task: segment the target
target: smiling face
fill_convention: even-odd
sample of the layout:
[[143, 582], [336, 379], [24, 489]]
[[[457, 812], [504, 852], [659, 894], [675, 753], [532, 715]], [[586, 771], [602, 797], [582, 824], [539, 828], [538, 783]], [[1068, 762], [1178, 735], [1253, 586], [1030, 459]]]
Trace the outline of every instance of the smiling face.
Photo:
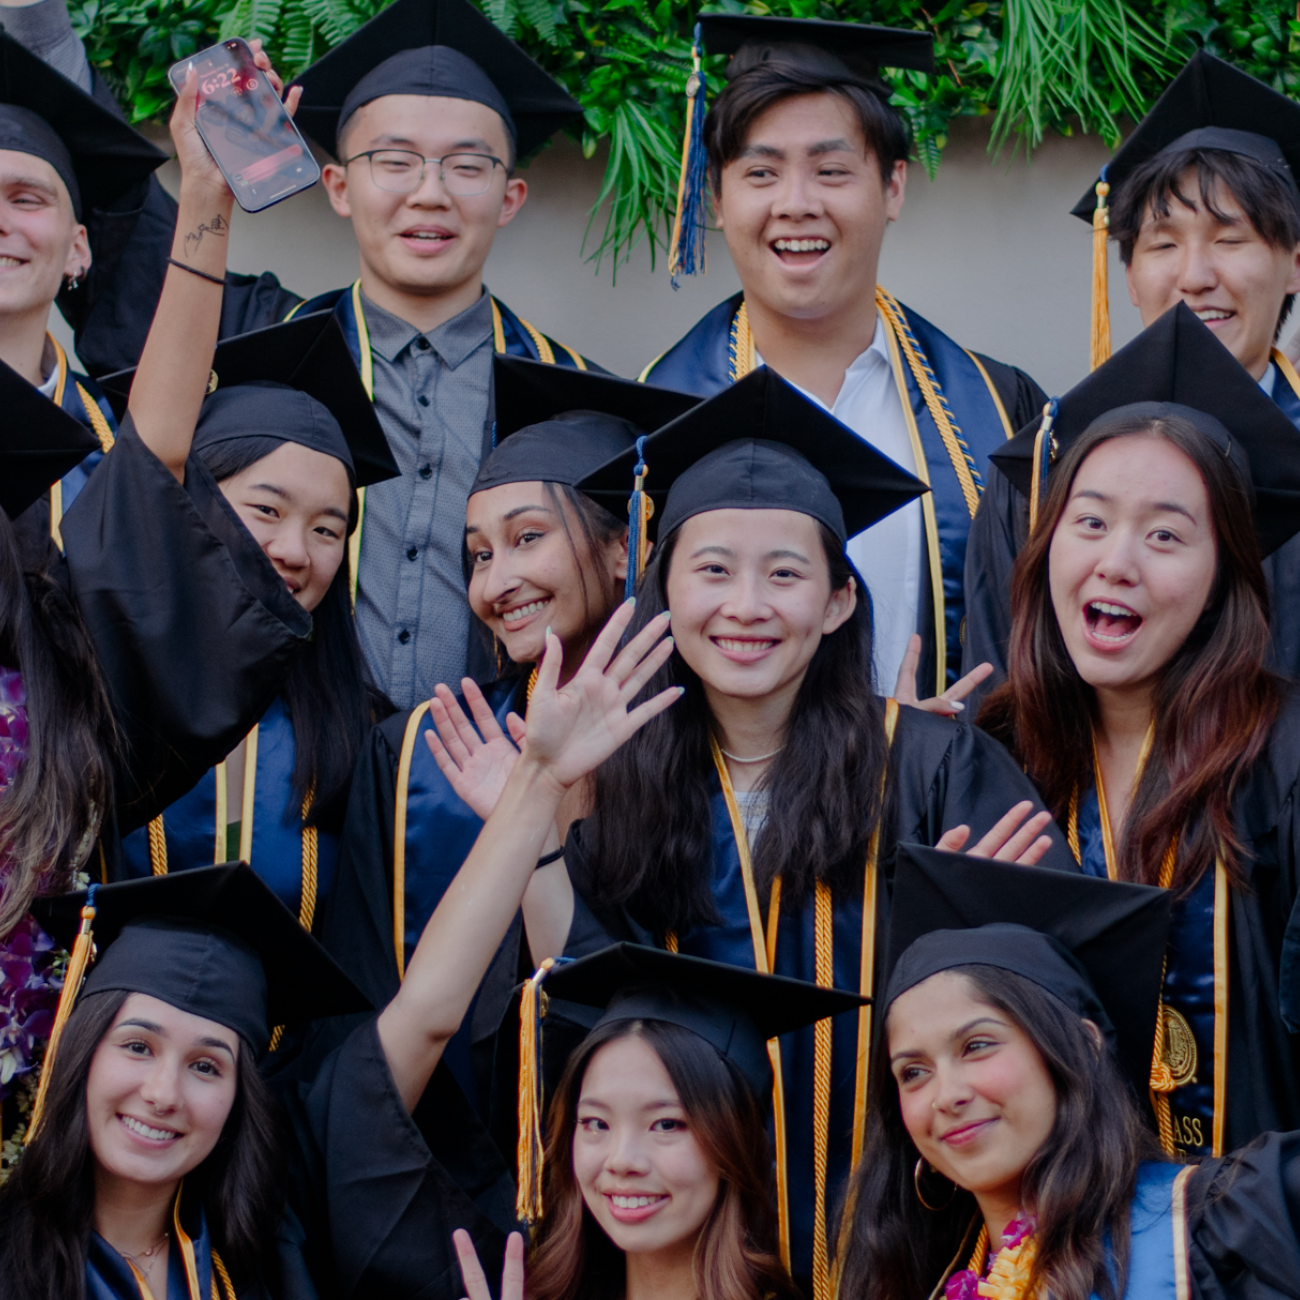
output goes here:
[[1051, 600], [1066, 647], [1081, 678], [1097, 691], [1149, 694], [1162, 671], [1182, 646], [1206, 607], [1215, 585], [1218, 555], [1205, 483], [1193, 462], [1171, 442], [1156, 435], [1117, 437], [1101, 444], [1081, 464], [1048, 551]]
[[32, 155], [11, 150], [0, 150], [0, 315], [48, 312], [65, 277], [86, 272], [92, 262], [85, 227], [76, 221], [69, 192], [51, 164]]
[[897, 1083], [903, 1124], [921, 1156], [938, 1172], [974, 1194], [986, 1219], [1004, 1223], [1019, 1213], [1022, 1173], [1052, 1133], [1057, 1111], [1056, 1088], [1043, 1058], [1030, 1038], [1007, 1014], [979, 999], [976, 989], [964, 975], [942, 971], [897, 997], [888, 1012], [887, 1029], [891, 1073]]
[[805, 320], [832, 318], [874, 302], [878, 260], [887, 223], [898, 218], [903, 204], [906, 163], [895, 163], [889, 183], [883, 183], [879, 162], [866, 145], [855, 107], [838, 94], [818, 93], [779, 101], [754, 120], [741, 155], [722, 168], [721, 189], [716, 201], [717, 218], [748, 299], [775, 314]]
[[356, 160], [323, 168], [323, 179], [336, 213], [352, 220], [360, 252], [363, 278], [413, 296], [439, 296], [467, 287], [476, 290], [497, 229], [509, 223], [525, 200], [527, 187], [523, 179], [508, 177], [504, 166], [494, 166], [486, 192], [466, 198], [449, 194], [439, 178], [437, 164], [426, 164], [422, 183], [410, 194], [395, 193], [376, 185], [368, 159], [355, 156], [374, 149], [403, 149], [434, 159], [456, 152], [488, 153], [509, 166], [510, 143], [502, 116], [485, 105], [460, 99], [414, 95], [389, 95], [366, 104], [352, 116], [340, 142], [341, 156]]
[[1133, 247], [1127, 278], [1131, 300], [1140, 312], [1144, 328], [1182, 300], [1191, 308], [1256, 380], [1263, 377], [1267, 367], [1284, 297], [1300, 290], [1300, 248], [1279, 248], [1268, 244], [1247, 218], [1235, 197], [1225, 186], [1216, 182], [1212, 203], [1227, 220], [1220, 220], [1202, 203], [1195, 167], [1181, 174], [1178, 187], [1190, 205], [1171, 197], [1168, 216], [1158, 218], [1149, 206]]
[[97, 1186], [109, 1181], [153, 1188], [174, 1183], [196, 1168], [211, 1153], [221, 1135], [236, 1098], [239, 1037], [232, 1030], [142, 993], [129, 994], [93, 1056], [87, 1080], [86, 1100], [90, 1147], [95, 1162]]
[[466, 543], [471, 559], [469, 599], [472, 610], [500, 640], [513, 663], [537, 663], [541, 657], [548, 625], [562, 641], [566, 664], [576, 665], [595, 630], [603, 623], [619, 599], [627, 565], [626, 534], [602, 546], [595, 556], [587, 553], [580, 523], [542, 481], [505, 484], [473, 494], [467, 504]]
[[293, 442], [283, 442], [276, 450], [218, 485], [223, 494], [265, 552], [299, 604], [310, 613], [320, 604], [344, 559], [352, 491], [344, 465], [337, 458]]
[[851, 615], [857, 601], [853, 582], [837, 592], [831, 589], [828, 563], [816, 521], [800, 512], [774, 509], [725, 509], [694, 515], [682, 524], [671, 560], [666, 586], [672, 633], [678, 652], [703, 683], [707, 696], [719, 695], [756, 701], [786, 696], [791, 705], [822, 638], [840, 627]]
[[628, 1253], [657, 1253], [689, 1260], [699, 1235], [717, 1201], [720, 1187], [719, 1173], [700, 1148], [671, 1079], [658, 1055], [641, 1036], [632, 1034], [608, 1042], [591, 1057], [582, 1082], [573, 1141], [574, 1175], [588, 1210], [617, 1248]]

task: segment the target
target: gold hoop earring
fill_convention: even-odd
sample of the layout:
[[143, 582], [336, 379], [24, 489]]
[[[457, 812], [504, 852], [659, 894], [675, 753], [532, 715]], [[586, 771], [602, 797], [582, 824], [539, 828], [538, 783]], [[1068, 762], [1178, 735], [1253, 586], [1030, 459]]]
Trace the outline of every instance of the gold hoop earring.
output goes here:
[[957, 1193], [957, 1187], [955, 1183], [951, 1184], [952, 1190], [948, 1199], [942, 1206], [934, 1206], [927, 1202], [922, 1193], [920, 1180], [925, 1166], [925, 1161], [923, 1157], [919, 1157], [914, 1168], [914, 1186], [917, 1198], [924, 1209], [933, 1212], [941, 1212], [950, 1207]]

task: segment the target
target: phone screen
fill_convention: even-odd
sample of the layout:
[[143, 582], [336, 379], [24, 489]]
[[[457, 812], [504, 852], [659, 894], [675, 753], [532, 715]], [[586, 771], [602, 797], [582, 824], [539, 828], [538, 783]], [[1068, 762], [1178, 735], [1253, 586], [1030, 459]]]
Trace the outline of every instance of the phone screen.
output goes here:
[[169, 73], [178, 92], [184, 85], [188, 67], [194, 66], [199, 78], [196, 123], [204, 142], [241, 205], [246, 211], [257, 211], [309, 187], [319, 179], [320, 170], [267, 78], [255, 65], [251, 51], [244, 40], [232, 39], [175, 64]]

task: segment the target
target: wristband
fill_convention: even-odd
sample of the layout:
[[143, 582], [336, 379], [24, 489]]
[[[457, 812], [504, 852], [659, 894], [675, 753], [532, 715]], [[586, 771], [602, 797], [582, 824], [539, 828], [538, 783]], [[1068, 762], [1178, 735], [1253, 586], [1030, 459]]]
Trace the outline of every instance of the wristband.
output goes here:
[[224, 279], [209, 274], [194, 267], [188, 265], [172, 257], [168, 257], [167, 262], [171, 265], [184, 270], [211, 283], [224, 287]]
[[564, 847], [562, 846], [542, 856], [537, 862], [535, 870], [552, 864], [562, 858], [564, 854]]

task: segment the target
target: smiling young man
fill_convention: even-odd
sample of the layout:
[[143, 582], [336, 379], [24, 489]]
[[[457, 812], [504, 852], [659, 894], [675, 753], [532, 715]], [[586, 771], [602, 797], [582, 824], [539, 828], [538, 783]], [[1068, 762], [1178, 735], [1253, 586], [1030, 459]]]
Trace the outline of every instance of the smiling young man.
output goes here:
[[878, 66], [933, 69], [932, 41], [928, 33], [815, 21], [705, 14], [700, 27], [709, 53], [733, 53], [725, 86], [704, 122], [704, 142], [716, 214], [743, 289], [713, 310], [641, 376], [656, 384], [710, 396], [761, 364], [768, 364], [877, 448], [929, 484], [931, 493], [850, 542], [850, 554], [871, 591], [876, 640], [875, 673], [881, 688], [893, 687], [913, 632], [924, 640], [917, 682], [923, 695], [953, 686], [961, 658], [965, 539], [981, 495], [988, 455], [1039, 409], [1044, 399], [1036, 384], [1016, 370], [968, 352], [876, 285], [879, 257], [887, 226], [902, 214], [909, 147], [908, 129], [875, 73]]
[[[466, 672], [485, 681], [496, 674], [471, 627], [461, 562], [465, 501], [482, 458], [491, 448], [491, 360], [494, 351], [586, 369], [584, 359], [519, 318], [485, 290], [481, 274], [496, 232], [516, 217], [527, 196], [527, 182], [515, 173], [516, 163], [581, 113], [575, 100], [466, 0], [398, 0], [302, 74], [298, 122], [339, 161], [326, 164], [322, 179], [336, 214], [352, 222], [361, 260], [355, 284], [303, 301], [271, 276], [227, 275], [222, 321], [223, 338], [274, 323], [292, 314], [332, 309], [343, 326], [402, 473], [366, 494], [356, 560], [358, 632], [373, 679], [400, 708], [427, 700], [438, 682], [458, 682]], [[138, 212], [104, 215], [121, 251], [113, 274], [103, 274], [67, 308], [76, 323], [79, 353], [97, 373], [135, 365], [171, 249], [175, 205], [156, 184]]]
[[[159, 150], [6, 33], [0, 35], [0, 359], [96, 434], [102, 447], [76, 466], [16, 522], [25, 547], [35, 557], [51, 535], [58, 539], [61, 518], [114, 438], [116, 424], [108, 404], [93, 381], [71, 369], [65, 352], [47, 330], [50, 311], [63, 285], [85, 279], [93, 260], [84, 217], [93, 206], [108, 202], [146, 177], [165, 159]], [[0, 6], [5, 21], [21, 32], [28, 10]]]
[[[1131, 299], [1146, 328], [1180, 302], [1188, 306], [1295, 425], [1300, 440], [1300, 376], [1274, 344], [1300, 287], [1300, 197], [1293, 169], [1300, 165], [1300, 105], [1213, 56], [1200, 52], [1191, 59], [1104, 170], [1100, 182], [1110, 187], [1109, 232], [1118, 244]], [[994, 465], [967, 552], [966, 593], [968, 616], [965, 665], [992, 662], [997, 671], [984, 690], [996, 684], [1005, 671], [1010, 615], [1011, 570], [1030, 526], [1028, 500]], [[1300, 539], [1293, 539], [1264, 560], [1272, 595], [1273, 667], [1291, 676], [1300, 671]], [[1090, 222], [1098, 200], [1094, 186], [1072, 211]]]

